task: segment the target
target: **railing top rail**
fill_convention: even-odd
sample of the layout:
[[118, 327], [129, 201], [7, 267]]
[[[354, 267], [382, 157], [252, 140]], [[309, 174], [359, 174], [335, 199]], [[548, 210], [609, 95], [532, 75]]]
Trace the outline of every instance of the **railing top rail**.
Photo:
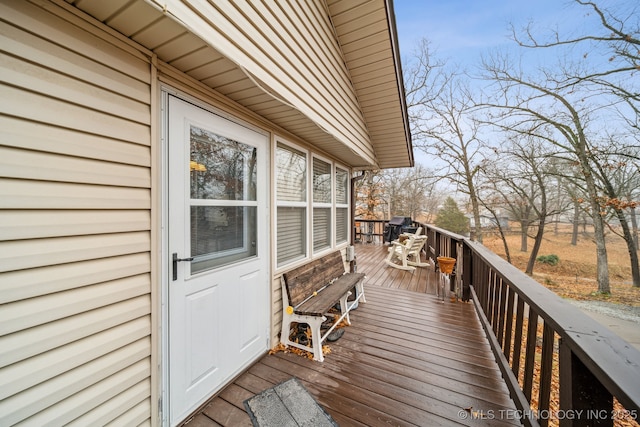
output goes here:
[[426, 230], [428, 229], [447, 236], [450, 239], [459, 242], [467, 241], [470, 240], [466, 237], [455, 233], [453, 233], [447, 230], [443, 229], [430, 225], [419, 223]]

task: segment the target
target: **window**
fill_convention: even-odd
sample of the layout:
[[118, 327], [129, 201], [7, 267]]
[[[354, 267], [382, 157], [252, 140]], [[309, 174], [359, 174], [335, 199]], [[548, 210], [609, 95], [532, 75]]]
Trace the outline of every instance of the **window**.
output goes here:
[[335, 179], [335, 195], [336, 217], [335, 221], [336, 225], [336, 244], [346, 243], [348, 241], [349, 223], [349, 179], [348, 172], [336, 166]]
[[191, 124], [190, 129], [190, 210], [192, 274], [204, 271], [247, 258], [256, 256], [257, 222], [257, 201], [256, 188], [257, 172], [255, 163], [256, 147], [222, 136]]
[[307, 256], [307, 241], [306, 237], [307, 219], [307, 155], [302, 152], [278, 143], [276, 151], [276, 173], [277, 223], [277, 265], [280, 266]]
[[276, 261], [278, 268], [348, 242], [350, 226], [349, 205], [350, 201], [349, 188], [350, 183], [348, 170], [333, 163], [279, 141], [276, 146], [275, 156], [276, 170]]
[[331, 239], [332, 223], [331, 219], [332, 199], [332, 168], [331, 164], [317, 158], [313, 158], [313, 249], [314, 253], [318, 252], [331, 247]]

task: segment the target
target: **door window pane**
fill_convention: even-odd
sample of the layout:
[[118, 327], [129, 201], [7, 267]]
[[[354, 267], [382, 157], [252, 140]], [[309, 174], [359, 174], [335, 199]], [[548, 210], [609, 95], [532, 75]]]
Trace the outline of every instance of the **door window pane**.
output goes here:
[[191, 255], [194, 259], [191, 263], [191, 274], [197, 273], [244, 259], [256, 256], [257, 241], [257, 196], [256, 192], [257, 170], [257, 151], [256, 147], [225, 137], [191, 124], [190, 129], [190, 158], [189, 170], [190, 187]]
[[190, 129], [190, 163], [191, 199], [220, 200], [238, 200], [253, 201], [257, 200], [255, 191], [257, 174], [256, 167], [256, 148], [251, 146], [216, 134], [192, 125]]
[[195, 258], [191, 263], [191, 273], [193, 274], [216, 267], [238, 261], [256, 255], [257, 240], [257, 207], [245, 207], [191, 206], [191, 256]]

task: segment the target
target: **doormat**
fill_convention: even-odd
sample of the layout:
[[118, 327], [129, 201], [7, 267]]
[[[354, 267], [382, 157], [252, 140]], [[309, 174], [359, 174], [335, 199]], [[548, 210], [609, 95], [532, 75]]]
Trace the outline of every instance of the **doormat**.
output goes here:
[[334, 427], [339, 426], [315, 400], [303, 386], [298, 379], [294, 377], [262, 392], [244, 401], [244, 405], [255, 427], [295, 427], [299, 426], [320, 427], [326, 426]]

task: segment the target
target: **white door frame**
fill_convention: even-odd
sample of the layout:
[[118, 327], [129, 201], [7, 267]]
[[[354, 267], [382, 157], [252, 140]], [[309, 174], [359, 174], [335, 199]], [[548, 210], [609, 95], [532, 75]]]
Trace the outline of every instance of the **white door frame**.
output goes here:
[[[160, 293], [161, 297], [159, 341], [160, 360], [157, 371], [160, 376], [158, 383], [160, 389], [160, 401], [158, 407], [160, 414], [159, 420], [163, 426], [170, 426], [169, 410], [170, 406], [169, 395], [169, 290], [172, 275], [169, 248], [169, 221], [168, 190], [169, 186], [168, 137], [168, 105], [169, 95], [175, 96], [226, 119], [268, 136], [265, 131], [240, 120], [236, 117], [219, 110], [212, 105], [178, 91], [170, 86], [160, 84], [161, 123], [161, 153], [160, 157], [161, 173], [161, 206], [162, 212], [160, 220], [161, 234], [161, 256]], [[266, 197], [266, 205], [267, 218], [262, 218], [267, 227], [266, 235], [270, 237], [270, 198]], [[269, 284], [271, 280], [271, 266], [270, 255], [266, 253], [268, 259], [266, 275]], [[271, 313], [271, 294], [269, 285], [269, 297], [265, 303], [268, 307], [269, 317]], [[269, 341], [271, 335], [270, 331], [271, 323], [270, 318], [266, 325], [267, 331], [266, 336]], [[265, 245], [267, 251], [271, 251], [271, 243]], [[266, 149], [271, 150], [270, 139]], [[271, 174], [269, 170], [267, 175], [270, 180]], [[271, 159], [271, 155], [267, 152], [267, 158]], [[270, 348], [270, 341], [266, 345]], [[269, 169], [271, 165], [269, 160]]]

